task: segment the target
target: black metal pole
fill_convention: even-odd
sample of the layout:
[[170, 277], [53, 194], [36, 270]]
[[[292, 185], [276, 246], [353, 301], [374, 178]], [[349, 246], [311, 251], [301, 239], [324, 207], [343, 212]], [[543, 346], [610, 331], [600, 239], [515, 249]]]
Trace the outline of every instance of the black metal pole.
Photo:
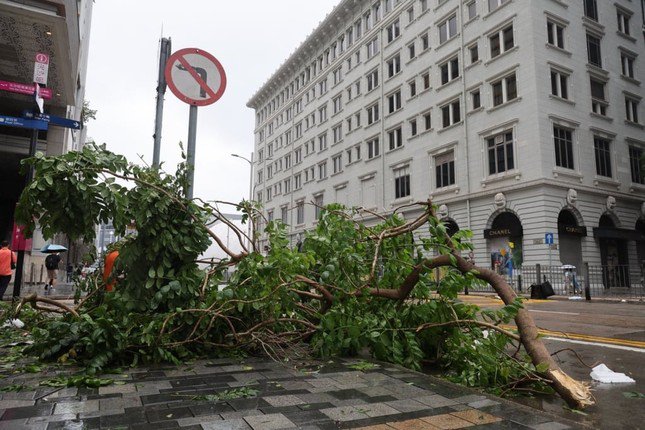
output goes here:
[[[13, 292], [12, 296], [15, 298], [19, 298], [21, 294], [21, 290], [24, 267], [24, 258], [25, 250], [19, 250], [18, 253], [17, 258], [15, 275]], [[32, 129], [32, 135], [30, 140], [29, 157], [35, 156], [38, 139], [38, 129]], [[30, 166], [26, 176], [25, 184], [25, 188], [29, 185], [32, 180], [34, 175], [33, 166]]]

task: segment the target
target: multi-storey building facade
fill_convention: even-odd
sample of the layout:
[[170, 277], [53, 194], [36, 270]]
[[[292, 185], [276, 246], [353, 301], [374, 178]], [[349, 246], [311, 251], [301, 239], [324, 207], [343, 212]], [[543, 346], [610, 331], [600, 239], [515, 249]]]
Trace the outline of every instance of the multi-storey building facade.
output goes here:
[[[642, 7], [637, 1], [558, 0], [343, 0], [247, 103], [255, 112], [255, 196], [264, 206], [268, 219], [283, 219], [294, 236], [315, 224], [319, 205], [336, 202], [386, 213], [405, 203], [431, 198], [452, 229], [472, 229], [476, 263], [495, 265], [511, 253], [515, 263], [638, 265], [645, 259], [645, 172], [642, 161], [645, 148], [642, 85], [645, 75]], [[553, 234], [555, 246], [546, 245], [548, 232]]]
[[[11, 239], [14, 225], [14, 209], [25, 184], [25, 175], [20, 170], [20, 161], [29, 155], [33, 130], [24, 124], [13, 122], [18, 127], [6, 125], [10, 119], [23, 120], [25, 112], [38, 113], [39, 109], [30, 90], [35, 88], [33, 81], [36, 55], [40, 53], [48, 55], [49, 61], [47, 82], [44, 86], [52, 97], [44, 99], [43, 108], [45, 114], [72, 120], [80, 121], [83, 104], [93, 1], [89, 0], [34, 0], [26, 1], [9, 0], [0, 2], [0, 79], [4, 84], [0, 90], [0, 175], [0, 240]], [[36, 149], [48, 155], [59, 155], [68, 151], [79, 149], [84, 141], [85, 131], [51, 125], [45, 130], [39, 130], [35, 139]], [[45, 256], [39, 252], [44, 243], [41, 232], [35, 231], [32, 250], [26, 250], [23, 279], [28, 283], [42, 278], [41, 263]], [[22, 93], [7, 91], [6, 83], [18, 84], [26, 91]]]

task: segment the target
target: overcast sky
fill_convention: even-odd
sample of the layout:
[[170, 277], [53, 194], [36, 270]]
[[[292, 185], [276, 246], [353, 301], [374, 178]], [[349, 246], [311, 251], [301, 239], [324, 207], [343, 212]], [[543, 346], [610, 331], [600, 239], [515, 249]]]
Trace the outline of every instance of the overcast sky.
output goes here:
[[[97, 112], [97, 119], [88, 123], [88, 136], [98, 143], [107, 143], [108, 149], [124, 155], [131, 161], [137, 161], [140, 154], [150, 164], [152, 157], [159, 42], [161, 35], [172, 38], [172, 51], [192, 47], [203, 49], [216, 57], [224, 67], [229, 82], [222, 98], [213, 105], [199, 108], [196, 146], [195, 196], [211, 200], [222, 200], [236, 203], [249, 194], [249, 164], [231, 156], [233, 152], [249, 158], [253, 148], [254, 114], [246, 105], [250, 98], [340, 0], [252, 0], [236, 1], [188, 0], [182, 1], [160, 0], [98, 0], [94, 4], [90, 45], [86, 98]], [[165, 100], [161, 155], [165, 170], [173, 172], [180, 157], [178, 142], [187, 142], [189, 106], [178, 100], [168, 89]]]

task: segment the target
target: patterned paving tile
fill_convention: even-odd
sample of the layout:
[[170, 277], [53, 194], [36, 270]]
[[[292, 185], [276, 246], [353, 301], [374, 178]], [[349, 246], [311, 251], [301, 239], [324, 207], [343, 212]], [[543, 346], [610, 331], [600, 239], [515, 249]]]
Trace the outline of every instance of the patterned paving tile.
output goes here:
[[474, 424], [451, 414], [443, 414], [429, 417], [421, 418], [421, 420], [426, 422], [438, 428], [443, 430], [460, 429], [474, 426]]
[[473, 409], [463, 411], [450, 414], [470, 422], [477, 425], [486, 424], [502, 421], [502, 419], [498, 417], [489, 414], [485, 412]]
[[276, 430], [281, 429], [292, 428], [296, 425], [292, 422], [282, 414], [270, 414], [268, 415], [262, 415], [247, 417], [245, 418], [246, 422], [250, 425], [252, 429], [257, 430]]

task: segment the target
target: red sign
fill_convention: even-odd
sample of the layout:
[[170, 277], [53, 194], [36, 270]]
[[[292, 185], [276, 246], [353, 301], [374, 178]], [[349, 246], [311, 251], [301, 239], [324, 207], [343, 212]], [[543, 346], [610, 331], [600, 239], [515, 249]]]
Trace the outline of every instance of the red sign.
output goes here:
[[[8, 81], [4, 81], [0, 80], [0, 90], [7, 91], [20, 94], [31, 95], [35, 94], [36, 89], [34, 84], [25, 84], [12, 82]], [[49, 88], [40, 88], [40, 97], [48, 100], [52, 98], [53, 91]]]
[[14, 251], [32, 251], [32, 239], [24, 237], [24, 227], [14, 223], [12, 237], [12, 244], [11, 249]]
[[184, 48], [171, 55], [166, 63], [165, 74], [166, 80], [170, 89], [178, 98], [186, 103], [197, 106], [205, 106], [213, 103], [220, 99], [226, 89], [226, 74], [220, 62], [213, 56], [207, 52], [196, 48]]

